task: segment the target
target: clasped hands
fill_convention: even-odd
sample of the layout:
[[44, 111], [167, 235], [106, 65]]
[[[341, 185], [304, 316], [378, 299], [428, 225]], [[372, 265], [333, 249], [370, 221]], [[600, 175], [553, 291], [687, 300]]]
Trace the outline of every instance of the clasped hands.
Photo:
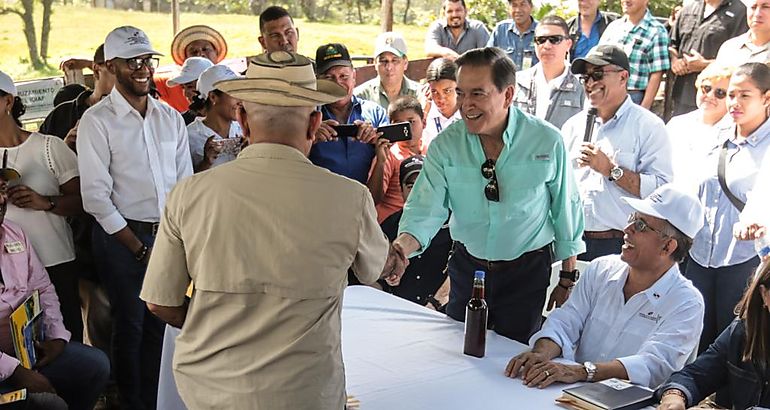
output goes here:
[[510, 360], [505, 370], [505, 376], [512, 378], [522, 378], [522, 383], [529, 387], [545, 388], [555, 382], [570, 383], [586, 380], [587, 374], [583, 366], [577, 364], [573, 365], [559, 363], [549, 360], [544, 354], [533, 351], [527, 351], [516, 356]]
[[408, 266], [409, 262], [407, 255], [407, 253], [399, 243], [395, 242], [390, 245], [390, 246], [385, 264], [381, 276], [381, 278], [385, 280], [388, 285], [393, 286], [398, 286], [407, 266]]

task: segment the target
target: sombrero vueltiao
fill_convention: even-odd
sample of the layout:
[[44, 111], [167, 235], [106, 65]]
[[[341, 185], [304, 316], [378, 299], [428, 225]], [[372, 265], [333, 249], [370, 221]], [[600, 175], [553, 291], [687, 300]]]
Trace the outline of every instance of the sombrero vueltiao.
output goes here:
[[174, 36], [171, 46], [171, 54], [173, 59], [177, 65], [182, 65], [186, 59], [185, 48], [192, 42], [198, 40], [204, 40], [208, 41], [214, 46], [217, 51], [216, 61], [212, 61], [216, 64], [222, 61], [227, 54], [228, 49], [227, 44], [224, 38], [217, 30], [205, 25], [193, 25], [182, 30]]
[[221, 81], [215, 84], [216, 88], [235, 98], [245, 101], [274, 106], [314, 106], [326, 104], [339, 100], [347, 95], [347, 90], [330, 80], [316, 79], [311, 61], [307, 57], [294, 53], [283, 51], [269, 52], [251, 59], [244, 78]]

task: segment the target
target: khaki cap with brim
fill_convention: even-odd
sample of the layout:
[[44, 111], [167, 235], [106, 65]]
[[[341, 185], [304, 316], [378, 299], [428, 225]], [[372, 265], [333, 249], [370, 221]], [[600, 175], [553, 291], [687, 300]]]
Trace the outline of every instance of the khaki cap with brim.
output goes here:
[[239, 100], [273, 106], [315, 106], [331, 103], [341, 99], [347, 95], [347, 90], [335, 83], [327, 80], [316, 79], [311, 61], [306, 57], [295, 53], [283, 51], [269, 52], [251, 59], [244, 78], [223, 81], [215, 83], [216, 88]]

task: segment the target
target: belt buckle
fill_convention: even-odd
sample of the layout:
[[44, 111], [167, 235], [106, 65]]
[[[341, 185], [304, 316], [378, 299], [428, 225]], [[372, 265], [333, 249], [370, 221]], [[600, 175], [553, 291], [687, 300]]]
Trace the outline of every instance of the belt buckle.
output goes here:
[[151, 234], [154, 238], [155, 236], [156, 238], [159, 227], [159, 223], [152, 223]]

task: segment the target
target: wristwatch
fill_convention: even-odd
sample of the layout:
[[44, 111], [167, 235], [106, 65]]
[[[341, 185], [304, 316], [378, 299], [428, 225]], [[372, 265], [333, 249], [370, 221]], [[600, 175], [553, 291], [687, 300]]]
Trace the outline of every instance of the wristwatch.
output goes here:
[[577, 269], [573, 269], [575, 270], [569, 271], [560, 270], [559, 277], [561, 279], [567, 279], [572, 281], [573, 282], [577, 282], [580, 276], [580, 271]]
[[442, 306], [442, 304], [436, 299], [432, 296], [428, 296], [426, 299], [428, 303], [432, 305], [436, 310], [439, 310]]
[[46, 211], [50, 211], [54, 209], [57, 205], [56, 197], [54, 196], [49, 196], [45, 198], [47, 199], [49, 203], [49, 207], [46, 210]]
[[591, 382], [592, 382], [595, 376], [597, 369], [594, 363], [590, 362], [591, 361], [587, 361], [585, 362], [584, 362], [583, 366], [587, 374], [587, 376], [586, 381]]
[[619, 180], [624, 174], [624, 173], [623, 169], [618, 166], [614, 166], [610, 171], [609, 177], [609, 181], [614, 181], [612, 182]]

